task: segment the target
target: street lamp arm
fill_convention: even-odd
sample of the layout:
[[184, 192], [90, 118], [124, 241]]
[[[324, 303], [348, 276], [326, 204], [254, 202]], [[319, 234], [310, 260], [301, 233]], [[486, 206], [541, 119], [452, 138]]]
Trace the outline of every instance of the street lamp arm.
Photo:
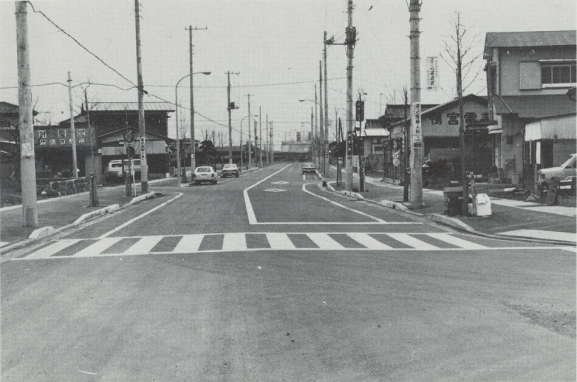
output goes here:
[[[176, 87], [178, 87], [179, 83], [186, 78], [187, 78], [191, 76], [190, 72], [189, 74], [188, 74], [184, 76], [177, 82]], [[210, 72], [195, 72], [191, 74], [193, 75], [198, 74], [209, 75], [212, 73]]]

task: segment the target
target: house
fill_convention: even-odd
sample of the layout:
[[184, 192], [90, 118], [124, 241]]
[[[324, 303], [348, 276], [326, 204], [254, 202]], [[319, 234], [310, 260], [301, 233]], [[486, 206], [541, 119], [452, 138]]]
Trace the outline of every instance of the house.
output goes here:
[[488, 106], [490, 117], [496, 124], [488, 128], [488, 133], [491, 137], [492, 161], [502, 177], [515, 183], [523, 183], [525, 187], [532, 188], [535, 184], [535, 176], [538, 169], [557, 165], [570, 154], [575, 152], [576, 135], [575, 130], [575, 102], [571, 100], [570, 89], [576, 86], [576, 30], [563, 31], [513, 32], [492, 32], [486, 34], [484, 50], [485, 68], [487, 79]]
[[[131, 157], [139, 156], [140, 150], [138, 115], [138, 102], [99, 102], [88, 104], [88, 111], [83, 107], [80, 115], [75, 117], [75, 131], [85, 131], [84, 142], [80, 142], [81, 137], [77, 134], [77, 155], [80, 171], [86, 173], [93, 172], [97, 177], [101, 176], [103, 171], [111, 160], [126, 158], [128, 153]], [[168, 137], [168, 113], [175, 110], [169, 103], [161, 102], [149, 102], [144, 104], [146, 139], [146, 150], [149, 179], [163, 177], [169, 172], [170, 152], [169, 146], [174, 140]], [[69, 133], [70, 123], [69, 119], [58, 124], [62, 134]], [[71, 145], [65, 140], [60, 148], [65, 149], [71, 154]], [[55, 141], [54, 149], [58, 147], [59, 141]], [[51, 152], [58, 153], [57, 149]], [[50, 141], [47, 146], [52, 146]]]
[[[364, 127], [359, 134], [363, 147], [363, 152], [366, 159], [365, 164], [365, 171], [370, 172], [383, 172], [384, 156], [384, 149], [386, 145], [388, 145], [390, 133], [387, 129], [385, 129], [380, 119], [366, 119]], [[353, 161], [353, 167], [357, 167], [356, 160]]]
[[[459, 123], [459, 113], [458, 100], [454, 99], [448, 102], [437, 105], [422, 105], [421, 117], [424, 159], [432, 161], [443, 160], [449, 161], [461, 157]], [[477, 175], [487, 177], [491, 170], [491, 153], [489, 143], [490, 141], [485, 123], [489, 122], [489, 113], [487, 109], [487, 99], [473, 94], [463, 96], [465, 127], [465, 164], [468, 171], [472, 171]], [[385, 147], [385, 177], [396, 183], [404, 176], [405, 162], [405, 128], [410, 125], [410, 116], [386, 127], [390, 133], [389, 147]]]

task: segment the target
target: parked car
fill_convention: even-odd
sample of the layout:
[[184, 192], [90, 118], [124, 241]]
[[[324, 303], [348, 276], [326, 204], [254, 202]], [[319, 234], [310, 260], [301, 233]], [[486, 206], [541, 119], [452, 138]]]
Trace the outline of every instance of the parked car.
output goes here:
[[123, 177], [123, 164], [124, 166], [124, 173], [128, 174], [131, 169], [134, 174], [135, 178], [140, 178], [141, 174], [141, 164], [140, 159], [132, 159], [130, 164], [126, 159], [124, 160], [111, 160], [108, 164], [104, 173], [105, 179], [110, 180], [119, 179]]
[[236, 164], [225, 164], [222, 169], [222, 177], [232, 176], [239, 177], [240, 173], [240, 171]]
[[211, 183], [213, 184], [217, 184], [217, 174], [212, 167], [208, 166], [200, 166], [195, 169], [194, 176], [194, 183], [198, 185], [199, 184], [205, 182]]
[[304, 174], [308, 172], [313, 174], [316, 172], [316, 168], [314, 164], [309, 162], [308, 163], [304, 163], [302, 166], [302, 173]]
[[550, 187], [553, 185], [554, 181], [564, 179], [568, 177], [573, 177], [577, 175], [577, 168], [576, 166], [577, 154], [573, 153], [563, 163], [556, 167], [547, 168], [538, 170], [537, 174], [538, 178], [537, 181], [537, 185], [539, 189], [543, 193], [547, 193]]

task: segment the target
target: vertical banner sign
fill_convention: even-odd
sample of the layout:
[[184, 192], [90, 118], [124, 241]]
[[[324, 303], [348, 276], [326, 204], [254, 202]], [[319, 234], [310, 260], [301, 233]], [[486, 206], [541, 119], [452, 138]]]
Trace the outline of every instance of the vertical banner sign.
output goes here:
[[438, 91], [438, 57], [427, 57], [426, 61], [427, 69], [427, 90], [432, 91]]
[[421, 114], [421, 104], [417, 102], [411, 104], [411, 122], [413, 147], [418, 148], [422, 147], [422, 137]]
[[141, 165], [145, 165], [146, 164], [146, 160], [145, 143], [146, 145], [145, 137], [141, 137], [140, 140], [140, 155]]

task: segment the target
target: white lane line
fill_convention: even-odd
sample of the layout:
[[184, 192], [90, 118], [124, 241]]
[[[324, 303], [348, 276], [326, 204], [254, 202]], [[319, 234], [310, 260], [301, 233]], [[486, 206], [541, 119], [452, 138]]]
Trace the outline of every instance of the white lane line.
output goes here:
[[420, 250], [438, 250], [439, 248], [416, 238], [408, 234], [402, 233], [385, 233], [389, 236], [396, 240]]
[[[40, 259], [47, 258], [60, 251], [72, 245], [77, 243], [83, 239], [66, 239], [64, 240], [60, 240], [46, 247], [40, 249], [25, 257], [27, 259]], [[20, 258], [15, 258], [16, 261]]]
[[361, 211], [356, 210], [338, 203], [329, 199], [313, 193], [307, 190], [306, 189], [306, 184], [303, 184], [302, 188], [304, 192], [305, 192], [312, 195], [322, 199], [340, 207], [357, 213], [370, 218], [378, 222], [384, 223], [385, 221], [381, 219], [368, 214]]
[[245, 233], [228, 233], [224, 235], [223, 242], [222, 251], [238, 251], [247, 250], [246, 240], [245, 237]]
[[563, 232], [540, 230], [522, 229], [520, 230], [509, 231], [503, 232], [499, 232], [498, 235], [518, 236], [532, 238], [541, 239], [545, 239], [576, 242], [577, 240], [575, 233], [571, 233]]
[[319, 248], [326, 249], [345, 249], [342, 245], [333, 239], [326, 233], [308, 233], [307, 235]]
[[197, 252], [203, 239], [205, 235], [203, 234], [195, 234], [191, 235], [187, 235], [183, 236], [173, 251], [175, 253], [190, 253]]
[[134, 244], [129, 248], [120, 255], [137, 255], [149, 253], [160, 241], [164, 237], [159, 235], [157, 236], [148, 236], [144, 237]]
[[393, 248], [379, 241], [372, 237], [368, 234], [364, 233], [348, 233], [348, 236], [369, 249], [374, 249], [389, 250]]
[[488, 247], [462, 239], [447, 233], [428, 233], [427, 235], [436, 239], [438, 239], [450, 244], [466, 249], [485, 249]]
[[249, 222], [252, 225], [257, 224], [257, 220], [251, 203], [248, 195], [248, 191], [263, 182], [291, 166], [291, 163], [278, 171], [264, 178], [258, 182], [247, 188], [243, 190], [243, 194]]
[[271, 249], [275, 249], [286, 250], [296, 249], [296, 248], [290, 239], [286, 234], [282, 233], [266, 233], [267, 239], [271, 247]]
[[107, 238], [101, 239], [75, 254], [74, 257], [92, 257], [98, 255], [114, 244], [123, 239], [119, 237], [115, 237], [113, 238]]
[[173, 198], [142, 214], [130, 220], [119, 226], [108, 232], [107, 232], [97, 238], [104, 238], [114, 233], [131, 224], [136, 221], [153, 212], [165, 206], [169, 203], [182, 196], [183, 194], [184, 193], [180, 193], [174, 197]]

